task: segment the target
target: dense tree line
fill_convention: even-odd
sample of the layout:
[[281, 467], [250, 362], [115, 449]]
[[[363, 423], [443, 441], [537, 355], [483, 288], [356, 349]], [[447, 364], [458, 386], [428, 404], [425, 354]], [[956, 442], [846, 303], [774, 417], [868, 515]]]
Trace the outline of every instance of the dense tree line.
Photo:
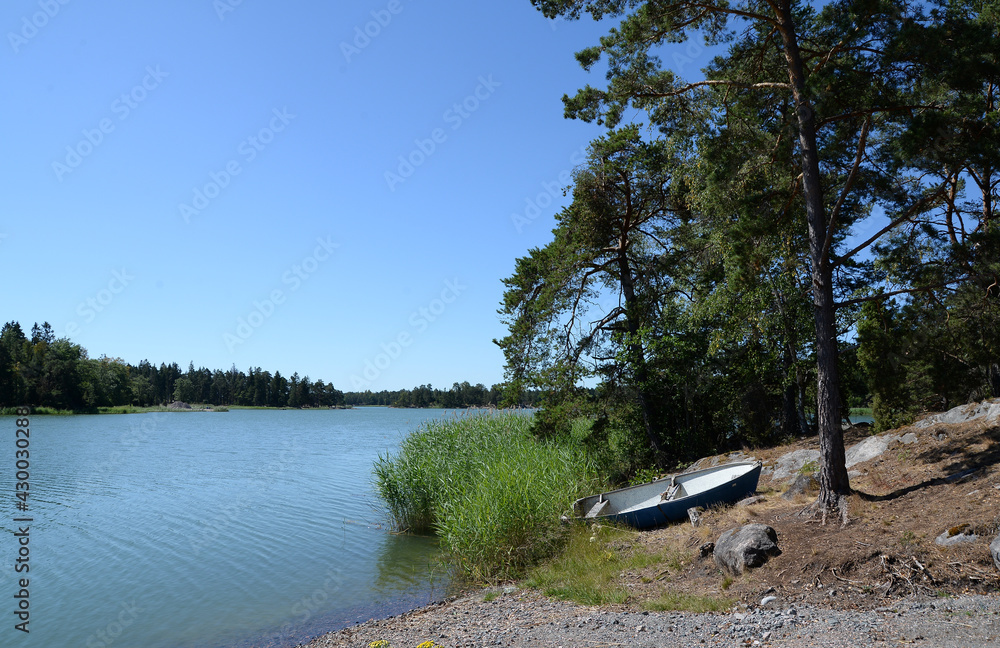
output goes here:
[[155, 365], [145, 360], [136, 365], [105, 356], [91, 359], [84, 348], [64, 338], [56, 338], [48, 323], [33, 325], [30, 338], [25, 335], [19, 323], [9, 321], [0, 332], [0, 408], [23, 405], [44, 406], [68, 410], [88, 410], [100, 407], [133, 405], [138, 406], [164, 405], [174, 401], [219, 405], [290, 407], [327, 407], [344, 405], [344, 395], [331, 384], [293, 373], [289, 378], [256, 367], [244, 372], [233, 366], [227, 371], [195, 368], [192, 362], [185, 373], [176, 363]]
[[524, 391], [517, 399], [505, 404], [503, 385], [497, 385], [487, 388], [481, 384], [471, 385], [468, 381], [454, 384], [449, 390], [434, 389], [431, 385], [421, 385], [409, 390], [350, 392], [344, 393], [344, 401], [346, 405], [365, 406], [422, 407], [458, 408], [511, 406], [524, 407], [535, 407], [542, 401], [542, 393], [537, 390]]
[[[557, 217], [552, 242], [518, 259], [501, 307], [510, 334], [498, 342], [505, 354], [509, 395], [530, 387], [548, 394], [538, 433], [581, 435], [620, 458], [624, 475], [650, 463], [672, 466], [703, 452], [818, 432], [822, 454], [820, 507], [843, 510], [850, 487], [844, 461], [842, 422], [848, 404], [872, 404], [878, 428], [905, 422], [921, 409], [1000, 395], [1000, 236], [995, 216], [1000, 178], [1000, 3], [996, 0], [842, 0], [818, 3], [790, 0], [703, 1], [531, 0], [546, 16], [621, 21], [598, 44], [575, 55], [585, 70], [604, 60], [607, 84], [564, 97], [566, 116], [607, 127], [574, 175], [570, 203]], [[706, 60], [702, 78], [683, 79], [662, 60], [663, 46], [699, 39], [723, 53]], [[583, 398], [577, 386], [586, 378], [601, 380], [596, 398]], [[573, 421], [590, 420], [589, 432]]]
[[[455, 383], [448, 391], [422, 385], [409, 390], [343, 393], [331, 384], [294, 373], [288, 377], [256, 367], [244, 372], [233, 366], [227, 371], [195, 368], [192, 362], [184, 372], [177, 363], [154, 365], [145, 360], [136, 365], [104, 356], [91, 360], [86, 350], [64, 338], [57, 339], [48, 323], [33, 325], [29, 339], [18, 322], [8, 322], [0, 331], [0, 407], [15, 407], [21, 405], [44, 406], [67, 410], [90, 410], [100, 407], [165, 405], [174, 401], [203, 404], [272, 407], [316, 407], [367, 406], [463, 408], [499, 406], [502, 400], [502, 386], [485, 387], [481, 384]], [[524, 392], [518, 404], [523, 407], [535, 406], [542, 399], [539, 391]]]

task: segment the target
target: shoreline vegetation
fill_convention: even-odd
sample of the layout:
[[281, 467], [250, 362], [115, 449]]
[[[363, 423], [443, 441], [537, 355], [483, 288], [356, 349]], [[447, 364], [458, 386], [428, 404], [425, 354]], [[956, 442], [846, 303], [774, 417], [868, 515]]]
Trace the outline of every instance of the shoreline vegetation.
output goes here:
[[[397, 452], [378, 458], [373, 467], [375, 487], [397, 532], [437, 536], [457, 582], [465, 586], [490, 585], [517, 580], [549, 596], [588, 605], [622, 604], [630, 595], [622, 589], [617, 575], [658, 564], [675, 573], [689, 558], [674, 548], [650, 553], [619, 550], [636, 544], [635, 531], [606, 525], [592, 527], [560, 521], [561, 516], [572, 518], [571, 505], [577, 498], [624, 484], [607, 480], [614, 456], [588, 442], [594, 424], [582, 418], [573, 421], [574, 434], [542, 438], [538, 436], [539, 415], [508, 412], [474, 413], [425, 423], [403, 440]], [[688, 597], [659, 603], [690, 611], [719, 610], [726, 597]], [[769, 456], [790, 443], [812, 443], [816, 435], [755, 447], [754, 453]], [[849, 433], [860, 440], [872, 434], [871, 424], [864, 423], [851, 427]], [[872, 416], [869, 408], [852, 408], [852, 417]], [[659, 474], [655, 468], [641, 472], [642, 482]], [[776, 493], [773, 486], [761, 487], [769, 498]]]
[[597, 466], [582, 445], [568, 440], [539, 440], [531, 432], [534, 417], [512, 412], [474, 413], [463, 416], [427, 422], [406, 438], [395, 454], [379, 457], [374, 466], [376, 488], [398, 532], [438, 535], [447, 557], [461, 579], [474, 582], [495, 582], [523, 576], [529, 567], [550, 556], [568, 540], [567, 530], [558, 520], [574, 500], [598, 487]]
[[[370, 621], [316, 638], [309, 646], [357, 645], [414, 646], [428, 636], [448, 637], [451, 645], [511, 642], [511, 633], [532, 645], [537, 627], [548, 628], [546, 638], [568, 645], [596, 631], [623, 631], [610, 638], [625, 642], [640, 624], [649, 632], [665, 632], [663, 645], [688, 645], [702, 636], [705, 624], [720, 627], [710, 645], [735, 645], [737, 631], [764, 643], [768, 636], [808, 642], [817, 628], [832, 630], [828, 618], [865, 619], [862, 638], [884, 627], [883, 612], [904, 605], [917, 610], [929, 600], [944, 614], [954, 606], [981, 607], [974, 596], [994, 593], [999, 578], [986, 546], [995, 531], [995, 502], [997, 421], [980, 413], [982, 406], [961, 416], [873, 436], [870, 424], [849, 428], [848, 441], [859, 446], [876, 437], [889, 440], [886, 452], [857, 463], [849, 533], [835, 525], [805, 526], [799, 513], [815, 496], [815, 485], [799, 492], [791, 484], [813, 473], [807, 463], [789, 476], [767, 475], [750, 504], [710, 508], [697, 525], [682, 523], [643, 533], [606, 524], [558, 523], [558, 510], [596, 483], [559, 475], [568, 485], [547, 495], [555, 501], [537, 508], [506, 493], [543, 491], [551, 466], [531, 457], [542, 448], [587, 455], [582, 445], [570, 439], [556, 442], [532, 436], [532, 416], [471, 416], [425, 425], [403, 442], [397, 454], [377, 460], [375, 480], [398, 527], [414, 532], [435, 531], [460, 578], [461, 594], [396, 617]], [[738, 576], [726, 575], [702, 549], [723, 531], [753, 522], [768, 523], [776, 528], [783, 552], [758, 570]], [[818, 436], [812, 435], [754, 448], [751, 454], [772, 468], [788, 455], [818, 449]], [[980, 541], [942, 548], [935, 538], [948, 528], [975, 529]], [[600, 475], [591, 456], [577, 462], [590, 481]], [[955, 630], [939, 619], [921, 632], [943, 636]], [[977, 615], [976, 625], [960, 624], [981, 633], [991, 627], [991, 615]], [[697, 461], [726, 460], [750, 450], [707, 456]], [[856, 645], [847, 631], [833, 646]], [[784, 623], [761, 627], [760, 620], [780, 617]], [[470, 627], [469, 618], [490, 619]], [[462, 533], [465, 542], [455, 543], [454, 533]], [[979, 469], [955, 472], [969, 464]]]
[[[541, 439], [536, 434], [536, 415], [507, 412], [471, 412], [464, 416], [426, 422], [403, 440], [397, 452], [377, 458], [373, 468], [375, 487], [396, 532], [437, 536], [456, 583], [463, 587], [499, 584], [520, 581], [550, 597], [588, 605], [622, 604], [630, 598], [619, 582], [618, 574], [660, 564], [676, 567], [684, 558], [676, 550], [620, 551], [638, 532], [607, 525], [593, 527], [565, 522], [576, 499], [611, 487], [603, 477], [612, 458], [587, 445], [591, 424], [582, 418], [573, 423], [577, 434]], [[648, 602], [651, 610], [719, 611], [732, 603], [725, 597], [687, 595]]]

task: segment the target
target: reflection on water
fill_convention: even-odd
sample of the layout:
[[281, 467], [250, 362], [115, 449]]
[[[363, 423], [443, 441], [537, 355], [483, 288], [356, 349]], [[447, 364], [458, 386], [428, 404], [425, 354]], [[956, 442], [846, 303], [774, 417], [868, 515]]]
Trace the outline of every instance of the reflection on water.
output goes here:
[[389, 534], [381, 546], [377, 558], [377, 574], [373, 584], [373, 590], [384, 600], [389, 600], [401, 592], [406, 591], [428, 597], [425, 603], [444, 596], [449, 582], [448, 575], [448, 567], [437, 550], [438, 544], [436, 539], [416, 536]]

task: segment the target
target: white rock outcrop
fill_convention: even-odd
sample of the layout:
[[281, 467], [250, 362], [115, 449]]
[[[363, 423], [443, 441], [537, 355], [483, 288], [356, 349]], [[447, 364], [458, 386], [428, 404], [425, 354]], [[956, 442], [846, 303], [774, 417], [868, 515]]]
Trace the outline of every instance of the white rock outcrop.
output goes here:
[[845, 455], [847, 468], [879, 456], [884, 453], [893, 442], [900, 438], [890, 434], [885, 435], [869, 437], [847, 449]]
[[912, 427], [919, 428], [926, 428], [939, 423], [946, 424], [962, 423], [980, 419], [989, 424], [1000, 422], [1000, 399], [986, 401], [959, 406], [945, 412], [926, 417], [915, 423]]
[[806, 464], [812, 462], [818, 462], [820, 458], [820, 452], [816, 450], [801, 449], [790, 452], [780, 457], [777, 461], [773, 469], [772, 480], [781, 480], [798, 473], [801, 468]]

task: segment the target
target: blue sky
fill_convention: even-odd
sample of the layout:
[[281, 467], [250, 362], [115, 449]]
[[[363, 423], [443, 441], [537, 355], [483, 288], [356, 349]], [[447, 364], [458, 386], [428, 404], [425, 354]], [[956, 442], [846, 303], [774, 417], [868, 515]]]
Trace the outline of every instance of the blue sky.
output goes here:
[[[572, 53], [596, 42], [608, 25], [546, 20], [528, 2], [461, 3], [190, 0], [156, 3], [11, 0], [0, 11], [5, 149], [0, 168], [4, 204], [0, 224], [1, 319], [29, 326], [45, 321], [96, 356], [221, 368], [254, 366], [331, 381], [340, 389], [397, 389], [427, 383], [446, 388], [456, 381], [501, 382], [503, 356], [491, 340], [505, 334], [496, 312], [515, 259], [549, 240], [554, 214], [566, 200], [556, 188], [601, 128], [563, 119], [561, 96], [604, 77], [580, 70]], [[700, 47], [679, 46], [677, 59], [691, 72], [708, 62]]]

